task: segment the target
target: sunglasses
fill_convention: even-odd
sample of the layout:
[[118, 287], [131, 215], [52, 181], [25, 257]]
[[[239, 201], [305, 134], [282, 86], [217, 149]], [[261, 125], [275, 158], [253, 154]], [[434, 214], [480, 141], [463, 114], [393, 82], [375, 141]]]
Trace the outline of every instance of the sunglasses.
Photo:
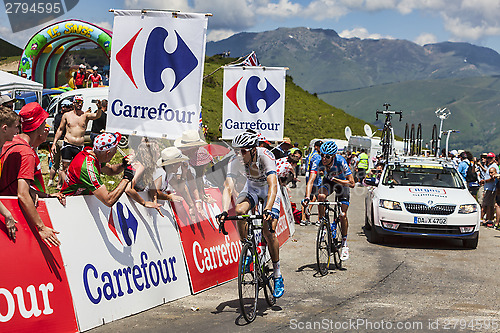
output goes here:
[[329, 154], [321, 154], [321, 157], [324, 158], [329, 159], [333, 157], [333, 155]]

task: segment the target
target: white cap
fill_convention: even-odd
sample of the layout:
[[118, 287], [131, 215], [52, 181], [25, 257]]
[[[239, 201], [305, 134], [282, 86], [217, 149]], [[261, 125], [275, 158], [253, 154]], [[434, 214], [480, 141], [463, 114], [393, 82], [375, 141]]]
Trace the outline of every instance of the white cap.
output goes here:
[[81, 64], [80, 63], [79, 68], [85, 68], [87, 67], [83, 64]]
[[98, 68], [99, 67], [95, 66], [94, 65], [93, 70], [97, 70]]

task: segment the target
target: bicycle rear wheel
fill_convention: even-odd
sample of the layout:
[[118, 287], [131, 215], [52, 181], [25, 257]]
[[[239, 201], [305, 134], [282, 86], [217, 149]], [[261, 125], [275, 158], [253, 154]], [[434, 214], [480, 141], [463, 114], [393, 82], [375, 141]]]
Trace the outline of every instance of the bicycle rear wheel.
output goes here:
[[334, 260], [335, 265], [337, 269], [341, 269], [342, 267], [342, 260], [340, 259], [341, 251], [342, 240], [341, 225], [340, 219], [341, 218], [337, 217], [334, 223], [336, 228], [335, 237], [332, 237], [332, 249]]
[[271, 264], [270, 262], [266, 262], [263, 267], [263, 271], [264, 291], [266, 302], [267, 302], [269, 306], [271, 306], [275, 305], [276, 301], [276, 299], [273, 294], [274, 293], [273, 272], [271, 268], [270, 269]]
[[331, 244], [331, 234], [330, 225], [326, 219], [322, 219], [322, 220], [318, 229], [316, 244], [316, 257], [317, 261], [318, 271], [322, 276], [328, 274], [329, 264], [330, 266]]
[[[257, 273], [257, 265], [256, 261], [257, 255], [255, 248], [250, 244], [246, 243], [242, 249], [238, 269], [238, 286], [240, 309], [243, 316], [248, 323], [252, 322], [255, 318], [256, 314], [259, 288]], [[246, 265], [247, 257], [251, 257], [250, 263]]]

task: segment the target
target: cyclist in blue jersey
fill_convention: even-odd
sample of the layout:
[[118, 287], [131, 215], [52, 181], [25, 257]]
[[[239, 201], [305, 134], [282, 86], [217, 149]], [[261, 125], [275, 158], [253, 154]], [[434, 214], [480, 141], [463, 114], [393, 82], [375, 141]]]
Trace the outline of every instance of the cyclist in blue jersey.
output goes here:
[[[340, 218], [341, 222], [342, 240], [341, 260], [346, 261], [349, 257], [349, 250], [347, 244], [347, 238], [348, 224], [347, 213], [349, 205], [350, 195], [350, 189], [355, 186], [354, 178], [345, 158], [337, 153], [337, 146], [334, 141], [326, 141], [320, 146], [321, 162], [318, 166], [312, 167], [305, 197], [302, 201], [302, 206], [307, 206], [310, 200], [309, 196], [311, 195], [309, 183], [313, 183], [317, 174], [323, 171], [324, 174], [323, 179], [319, 188], [318, 201], [322, 202], [326, 201], [327, 197], [335, 191], [337, 201], [341, 202], [341, 208], [342, 214]], [[324, 207], [318, 206], [319, 219], [324, 216]]]

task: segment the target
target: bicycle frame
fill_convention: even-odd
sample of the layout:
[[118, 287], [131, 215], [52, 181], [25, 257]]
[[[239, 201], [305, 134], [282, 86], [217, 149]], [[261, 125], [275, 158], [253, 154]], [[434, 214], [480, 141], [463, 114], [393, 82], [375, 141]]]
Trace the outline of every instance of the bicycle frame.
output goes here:
[[386, 103], [383, 105], [385, 108], [385, 110], [376, 110], [376, 119], [378, 122], [378, 115], [381, 114], [385, 115], [386, 118], [384, 124], [381, 140], [380, 144], [382, 147], [383, 158], [387, 161], [395, 156], [394, 149], [395, 146], [394, 141], [394, 132], [391, 121], [392, 119], [392, 115], [399, 114], [399, 121], [403, 120], [402, 119], [402, 111], [392, 111], [388, 109], [390, 104]]

